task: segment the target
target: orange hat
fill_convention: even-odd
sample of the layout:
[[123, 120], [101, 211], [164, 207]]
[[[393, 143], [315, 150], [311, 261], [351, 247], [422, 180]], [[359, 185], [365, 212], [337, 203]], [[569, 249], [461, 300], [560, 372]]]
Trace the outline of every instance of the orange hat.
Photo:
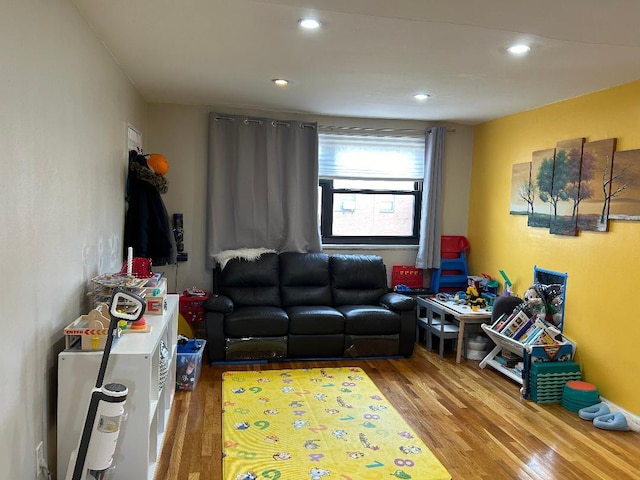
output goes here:
[[147, 159], [147, 163], [150, 168], [156, 173], [160, 175], [165, 175], [169, 169], [169, 165], [167, 160], [162, 154], [156, 153], [151, 153]]

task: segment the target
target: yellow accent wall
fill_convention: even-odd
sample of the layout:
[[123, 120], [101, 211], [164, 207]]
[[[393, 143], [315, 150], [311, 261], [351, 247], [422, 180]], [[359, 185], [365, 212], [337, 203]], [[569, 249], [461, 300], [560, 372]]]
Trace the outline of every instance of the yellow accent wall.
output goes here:
[[477, 273], [485, 272], [499, 278], [499, 270], [503, 268], [514, 284], [516, 292], [520, 296], [532, 281], [534, 265], [568, 274], [565, 310], [565, 335], [578, 344], [576, 360], [581, 366], [584, 379], [598, 387], [602, 396], [630, 412], [640, 415], [640, 382], [637, 377], [640, 366], [640, 292], [640, 222], [610, 220], [608, 233], [580, 232], [576, 237], [552, 235], [547, 229], [527, 227], [527, 216], [509, 214], [512, 164], [531, 161], [532, 152], [555, 147], [558, 141], [582, 137], [588, 141], [617, 138], [617, 151], [640, 148], [640, 80], [628, 84], [484, 123], [475, 128], [468, 227], [467, 235], [470, 241], [470, 270]]

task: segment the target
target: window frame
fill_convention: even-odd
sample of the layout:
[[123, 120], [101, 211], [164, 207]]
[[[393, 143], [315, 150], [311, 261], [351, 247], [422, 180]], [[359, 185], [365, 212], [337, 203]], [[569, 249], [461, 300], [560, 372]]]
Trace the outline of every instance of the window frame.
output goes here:
[[[333, 188], [334, 179], [320, 178], [319, 183], [320, 193], [320, 231], [322, 244], [334, 244], [355, 245], [359, 244], [376, 245], [418, 245], [421, 216], [421, 204], [423, 189], [423, 182], [419, 180], [413, 180], [414, 187], [412, 191], [404, 190], [363, 189], [345, 188]], [[414, 197], [414, 222], [412, 235], [408, 236], [347, 236], [333, 235], [333, 200], [335, 194], [373, 194], [410, 195]]]

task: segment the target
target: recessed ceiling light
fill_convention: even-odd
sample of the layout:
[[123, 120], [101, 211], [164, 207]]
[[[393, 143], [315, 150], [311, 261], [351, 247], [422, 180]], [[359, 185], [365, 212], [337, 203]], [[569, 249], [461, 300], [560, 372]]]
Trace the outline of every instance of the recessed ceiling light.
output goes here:
[[289, 83], [289, 81], [285, 79], [272, 79], [273, 83], [278, 86], [281, 87], [287, 86]]
[[517, 44], [508, 48], [507, 51], [513, 55], [524, 55], [528, 53], [531, 49], [531, 47], [527, 45], [523, 44]]
[[298, 21], [299, 26], [302, 28], [309, 30], [313, 30], [317, 29], [321, 26], [321, 22], [318, 20], [314, 18], [303, 18]]
[[425, 93], [419, 93], [414, 95], [414, 98], [419, 101], [424, 101], [428, 99], [431, 96]]

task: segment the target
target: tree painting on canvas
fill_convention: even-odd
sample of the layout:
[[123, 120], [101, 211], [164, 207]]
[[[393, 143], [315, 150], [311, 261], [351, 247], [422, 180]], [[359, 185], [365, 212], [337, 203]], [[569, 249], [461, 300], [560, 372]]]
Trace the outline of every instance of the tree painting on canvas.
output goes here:
[[578, 213], [578, 229], [585, 231], [597, 231], [606, 232], [608, 228], [607, 213], [610, 195], [611, 175], [614, 153], [616, 145], [616, 138], [601, 140], [584, 143], [582, 158], [578, 202], [576, 206]]
[[603, 213], [608, 205], [608, 218], [615, 220], [625, 220], [640, 221], [640, 150], [619, 151], [614, 153], [613, 168], [610, 185], [610, 192], [603, 208]]
[[579, 138], [558, 142], [556, 146], [556, 153], [553, 168], [553, 178], [551, 189], [546, 191], [546, 197], [551, 206], [550, 233], [562, 235], [577, 236], [577, 206], [579, 202], [579, 194], [582, 150], [585, 138]]
[[545, 150], [534, 151], [532, 155], [531, 170], [531, 180], [534, 187], [533, 203], [531, 206], [531, 210], [528, 215], [528, 226], [533, 227], [550, 227], [550, 219], [551, 205], [549, 201], [549, 196], [552, 190], [553, 178], [553, 169], [555, 153], [555, 148]]
[[515, 215], [529, 215], [532, 211], [535, 193], [535, 185], [531, 178], [531, 162], [513, 164], [512, 169], [512, 176], [510, 196], [510, 214]]

